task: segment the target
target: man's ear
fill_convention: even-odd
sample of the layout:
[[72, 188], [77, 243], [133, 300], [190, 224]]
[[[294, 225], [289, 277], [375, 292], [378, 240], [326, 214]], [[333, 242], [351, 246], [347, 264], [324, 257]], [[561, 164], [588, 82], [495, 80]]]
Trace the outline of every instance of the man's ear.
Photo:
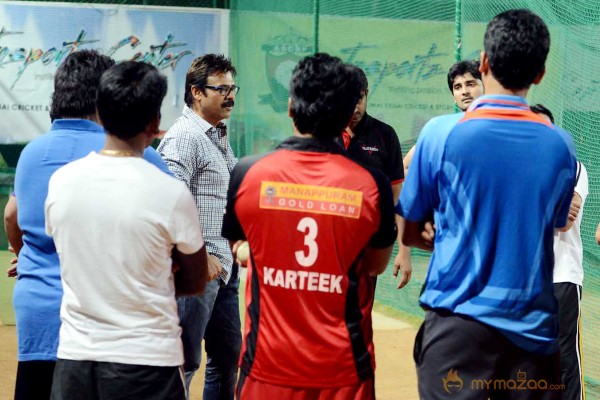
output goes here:
[[194, 86], [191, 87], [191, 93], [193, 98], [198, 101], [202, 101], [201, 100], [204, 94], [201, 89], [194, 85]]
[[148, 140], [149, 144], [147, 145], [151, 144], [160, 132], [159, 125], [160, 127], [160, 119], [159, 115], [158, 115], [151, 119], [151, 120], [146, 127], [144, 134], [147, 135]]
[[480, 55], [480, 62], [479, 71], [480, 71], [482, 75], [487, 74], [489, 73], [490, 69], [489, 60], [485, 51], [482, 51]]
[[288, 98], [288, 116], [291, 118], [293, 118], [292, 103], [292, 99], [290, 98]]
[[533, 84], [538, 85], [542, 80], [545, 75], [546, 70], [544, 65], [544, 67], [543, 70], [537, 75], [533, 82]]

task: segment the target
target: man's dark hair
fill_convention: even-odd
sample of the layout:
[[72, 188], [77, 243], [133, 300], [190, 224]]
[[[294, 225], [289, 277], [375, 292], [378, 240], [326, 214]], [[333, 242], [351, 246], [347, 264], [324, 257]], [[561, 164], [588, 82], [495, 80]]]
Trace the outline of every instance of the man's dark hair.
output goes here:
[[230, 59], [221, 54], [206, 54], [193, 60], [193, 61], [187, 72], [185, 85], [184, 98], [186, 104], [191, 107], [193, 103], [193, 97], [191, 91], [192, 86], [196, 86], [201, 89], [202, 93], [206, 94], [205, 88], [209, 76], [223, 74], [230, 72], [234, 77], [236, 74], [236, 69], [232, 64]]
[[153, 118], [159, 117], [162, 101], [167, 91], [167, 79], [153, 66], [144, 62], [124, 61], [112, 67], [102, 76], [98, 90], [97, 103], [98, 114], [107, 132], [121, 139], [127, 140], [144, 131]]
[[348, 66], [351, 71], [356, 74], [359, 80], [360, 84], [360, 91], [365, 93], [368, 89], [368, 81], [365, 73], [364, 70], [359, 67], [355, 65], [349, 64]]
[[448, 85], [450, 92], [453, 92], [454, 79], [458, 76], [466, 75], [464, 74], [469, 73], [476, 79], [481, 80], [481, 73], [479, 70], [480, 62], [471, 60], [463, 60], [458, 62], [451, 66], [447, 75], [447, 79]]
[[554, 118], [552, 112], [542, 104], [537, 104], [530, 107], [531, 111], [532, 111], [537, 114], [542, 114], [547, 116], [554, 125]]
[[504, 88], [514, 90], [524, 89], [529, 87], [544, 68], [550, 45], [550, 36], [547, 26], [539, 16], [528, 10], [520, 9], [518, 10], [510, 10], [499, 14], [491, 20], [487, 27], [484, 38], [484, 48], [488, 58], [492, 74]]
[[303, 58], [294, 69], [290, 84], [291, 111], [294, 123], [299, 132], [312, 134], [316, 137], [326, 138], [332, 138], [340, 135], [349, 122], [356, 105], [361, 95], [361, 84], [357, 75], [349, 65], [343, 63], [339, 58], [330, 56], [324, 52]]
[[96, 94], [101, 75], [115, 64], [114, 60], [93, 50], [81, 50], [70, 54], [58, 68], [54, 78], [54, 91], [51, 102], [50, 115], [51, 120], [66, 118], [81, 118], [96, 114]]

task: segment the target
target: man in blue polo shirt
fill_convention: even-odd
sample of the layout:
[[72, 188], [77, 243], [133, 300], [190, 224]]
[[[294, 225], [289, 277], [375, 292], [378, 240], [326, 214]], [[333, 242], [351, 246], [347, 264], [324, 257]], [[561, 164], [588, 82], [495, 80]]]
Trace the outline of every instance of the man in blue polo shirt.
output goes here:
[[454, 399], [540, 398], [545, 399], [561, 398], [562, 393], [551, 386], [560, 382], [560, 374], [557, 339], [557, 307], [552, 284], [554, 230], [566, 224], [576, 171], [574, 146], [569, 135], [532, 112], [525, 100], [529, 87], [540, 82], [544, 74], [550, 40], [548, 30], [541, 18], [527, 10], [510, 10], [496, 16], [488, 25], [485, 35], [480, 69], [487, 94], [477, 99], [460, 119], [457, 115], [439, 117], [427, 124], [420, 136], [400, 200], [399, 211], [407, 221], [403, 238], [404, 244], [434, 250], [419, 304], [427, 310], [425, 320], [416, 338], [414, 351], [421, 399], [434, 399], [452, 393]]

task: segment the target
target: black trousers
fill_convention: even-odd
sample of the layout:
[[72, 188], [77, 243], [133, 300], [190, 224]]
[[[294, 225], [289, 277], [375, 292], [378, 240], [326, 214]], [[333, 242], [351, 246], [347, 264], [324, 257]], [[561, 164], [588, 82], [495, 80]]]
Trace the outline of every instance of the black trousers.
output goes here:
[[52, 361], [22, 361], [18, 363], [15, 387], [15, 400], [49, 400], [50, 396], [54, 371], [56, 362]]
[[85, 361], [78, 361], [59, 359], [56, 364], [53, 382], [51, 400], [58, 400], [186, 400], [185, 380], [182, 367], [160, 367], [103, 362]]
[[561, 376], [565, 389], [563, 396], [563, 400], [582, 400], [584, 393], [584, 380], [582, 363], [581, 340], [581, 307], [582, 289], [579, 285], [568, 282], [554, 284], [555, 298], [556, 296], [559, 306], [559, 339], [561, 362]]
[[427, 311], [425, 320], [419, 331], [415, 340], [414, 357], [417, 369], [418, 387], [420, 398], [426, 400], [450, 399], [455, 400], [470, 400], [529, 399], [558, 400], [562, 399], [562, 389], [560, 381], [559, 353], [544, 355], [529, 352], [515, 345], [496, 329], [466, 317], [443, 311]]

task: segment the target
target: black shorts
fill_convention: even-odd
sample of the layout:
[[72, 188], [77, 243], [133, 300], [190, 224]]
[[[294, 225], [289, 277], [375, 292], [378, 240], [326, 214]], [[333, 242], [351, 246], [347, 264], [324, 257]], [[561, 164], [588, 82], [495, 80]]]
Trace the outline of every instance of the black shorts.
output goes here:
[[56, 364], [53, 381], [51, 400], [71, 400], [75, 399], [102, 400], [185, 400], [186, 396], [185, 387], [185, 380], [181, 367], [162, 367], [90, 361], [79, 361], [59, 359]]
[[564, 400], [585, 399], [585, 390], [581, 344], [582, 343], [581, 332], [581, 309], [582, 287], [576, 284], [568, 282], [554, 283], [554, 290], [559, 306], [559, 340], [561, 359], [561, 377], [565, 387]]
[[542, 399], [546, 400], [562, 399], [563, 389], [560, 379], [559, 353], [544, 355], [529, 352], [515, 345], [496, 329], [469, 318], [448, 312], [434, 310], [426, 312], [425, 320], [419, 331], [415, 340], [414, 357], [417, 369], [419, 398], [428, 400], [449, 398], [453, 400]]

